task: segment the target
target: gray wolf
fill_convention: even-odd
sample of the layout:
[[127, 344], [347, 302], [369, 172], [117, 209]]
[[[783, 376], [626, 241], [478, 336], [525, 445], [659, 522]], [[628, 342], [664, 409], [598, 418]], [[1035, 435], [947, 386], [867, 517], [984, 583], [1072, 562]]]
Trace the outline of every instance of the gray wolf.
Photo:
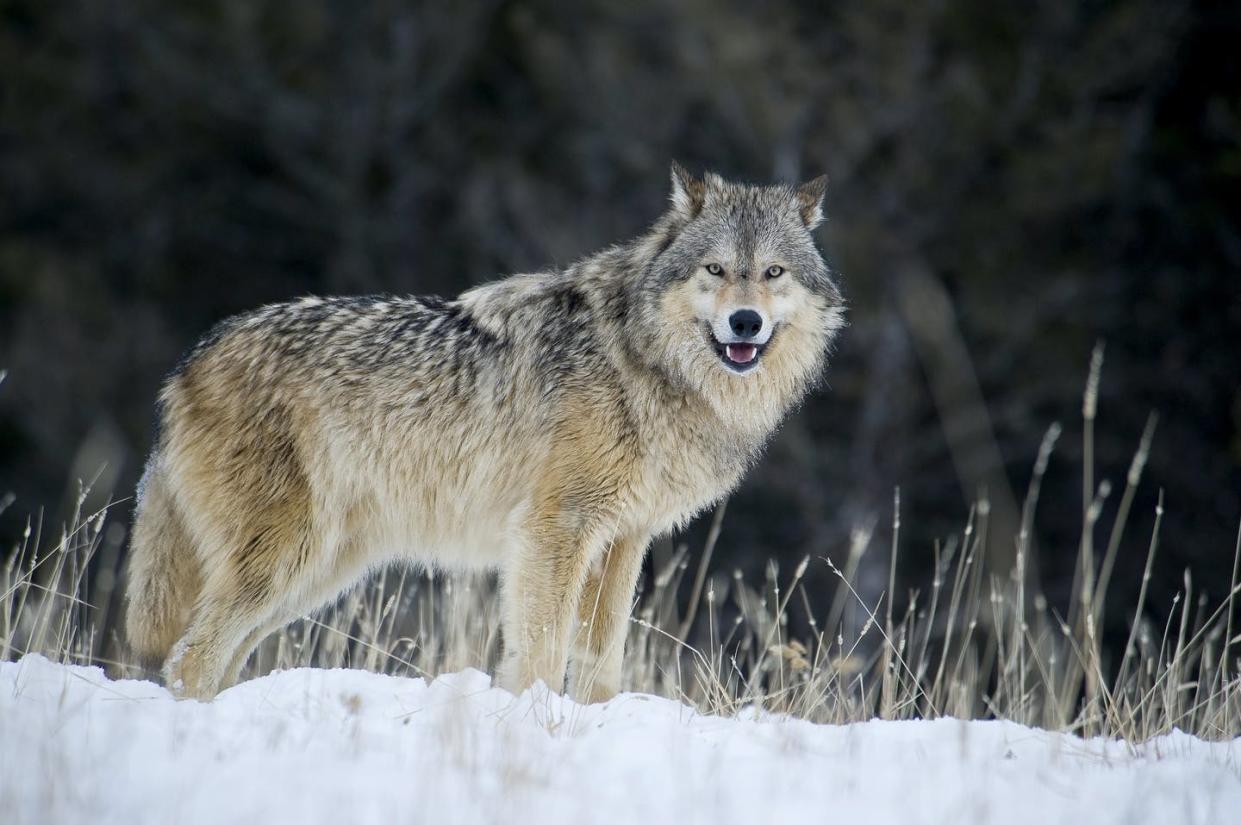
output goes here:
[[671, 204], [645, 234], [558, 271], [510, 276], [448, 300], [432, 297], [309, 298], [266, 307], [221, 323], [174, 370], [160, 393], [160, 431], [139, 490], [130, 559], [127, 613], [127, 642], [144, 659], [162, 661], [165, 682], [177, 695], [206, 699], [234, 682], [252, 649], [269, 633], [336, 598], [370, 571], [400, 560], [452, 569], [499, 570], [504, 654], [497, 681], [515, 692], [541, 680], [558, 691], [569, 687], [583, 701], [604, 701], [618, 690], [631, 602], [647, 544], [719, 500], [736, 485], [787, 412], [815, 385], [844, 316], [841, 296], [811, 234], [822, 219], [823, 178], [796, 187], [736, 185], [711, 173], [700, 179], [673, 164]]

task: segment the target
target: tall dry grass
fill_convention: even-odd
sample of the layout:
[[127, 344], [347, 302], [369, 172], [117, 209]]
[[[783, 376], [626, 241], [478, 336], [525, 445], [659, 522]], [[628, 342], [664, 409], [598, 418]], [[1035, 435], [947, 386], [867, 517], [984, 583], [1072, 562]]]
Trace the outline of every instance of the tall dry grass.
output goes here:
[[[1015, 569], [997, 577], [983, 564], [990, 526], [988, 501], [977, 501], [960, 532], [935, 545], [932, 577], [896, 612], [892, 596], [901, 557], [898, 491], [890, 547], [874, 547], [868, 530], [855, 531], [841, 567], [826, 556], [808, 557], [786, 574], [770, 563], [761, 583], [711, 569], [712, 550], [722, 528], [723, 506], [717, 511], [693, 572], [684, 546], [657, 570], [635, 604], [626, 648], [625, 688], [677, 698], [707, 712], [728, 715], [751, 706], [823, 722], [941, 717], [998, 718], [1086, 736], [1103, 735], [1138, 742], [1177, 728], [1211, 740], [1241, 736], [1241, 635], [1237, 627], [1241, 534], [1233, 552], [1233, 576], [1224, 598], [1209, 604], [1187, 573], [1172, 605], [1149, 605], [1147, 587], [1158, 551], [1163, 505], [1160, 495], [1129, 639], [1117, 650], [1104, 647], [1099, 629], [1115, 566], [1154, 431], [1153, 418], [1138, 442], [1113, 524], [1098, 524], [1109, 485], [1095, 482], [1091, 443], [1099, 363], [1096, 358], [1084, 403], [1085, 437], [1083, 524], [1071, 604], [1064, 616], [1026, 586], [1031, 540], [1041, 484], [1061, 429], [1051, 427], [1036, 457], [1017, 536]], [[394, 674], [429, 676], [470, 666], [491, 670], [501, 653], [495, 583], [485, 576], [446, 578], [411, 569], [396, 569], [355, 590], [320, 615], [302, 619], [262, 643], [243, 677], [299, 666], [362, 668]], [[147, 676], [127, 656], [118, 632], [119, 583], [122, 579], [123, 513], [82, 511], [83, 493], [67, 528], [50, 537], [32, 520], [0, 576], [0, 660], [35, 652], [62, 662], [104, 665], [116, 676]], [[889, 589], [876, 603], [866, 603], [856, 589], [855, 576], [866, 555], [885, 552], [890, 569]], [[810, 565], [827, 565], [838, 583], [830, 597], [808, 591], [804, 581]], [[805, 633], [790, 635], [790, 608], [796, 604], [808, 619]], [[1099, 555], [1091, 538], [1108, 535]], [[689, 593], [687, 612], [680, 611], [682, 592]]]

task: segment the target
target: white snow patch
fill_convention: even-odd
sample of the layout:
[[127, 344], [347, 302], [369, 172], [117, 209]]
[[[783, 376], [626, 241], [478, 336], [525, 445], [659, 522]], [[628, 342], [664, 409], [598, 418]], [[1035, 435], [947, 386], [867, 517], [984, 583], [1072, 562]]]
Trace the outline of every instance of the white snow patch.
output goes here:
[[868, 825], [927, 823], [1161, 823], [1241, 823], [1241, 740], [1211, 744], [1177, 732], [1134, 748], [1109, 740], [1085, 740], [1002, 722], [918, 721], [826, 726], [761, 713], [739, 720], [704, 716], [670, 700], [628, 693], [603, 706], [582, 706], [539, 687], [518, 697], [491, 687], [489, 676], [469, 670], [427, 682], [357, 671], [304, 669], [273, 674], [227, 690], [211, 703], [176, 701], [162, 687], [142, 681], [110, 681], [100, 669], [57, 665], [35, 655], [0, 665], [0, 819], [5, 823], [212, 823], [491, 823], [729, 823], [842, 822]]

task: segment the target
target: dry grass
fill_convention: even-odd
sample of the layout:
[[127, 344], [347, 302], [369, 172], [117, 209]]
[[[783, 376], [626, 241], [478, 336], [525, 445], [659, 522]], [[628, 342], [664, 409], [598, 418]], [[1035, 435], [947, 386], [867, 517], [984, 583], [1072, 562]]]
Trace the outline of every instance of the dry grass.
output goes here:
[[[683, 547], [655, 575], [636, 603], [626, 651], [626, 688], [678, 698], [707, 712], [729, 714], [754, 706], [823, 722], [940, 717], [1002, 718], [1053, 730], [1142, 741], [1177, 728], [1210, 740], [1241, 736], [1241, 637], [1232, 622], [1238, 610], [1240, 533], [1228, 593], [1215, 605], [1196, 594], [1188, 573], [1162, 624], [1154, 622], [1146, 591], [1160, 539], [1161, 495], [1131, 632], [1123, 649], [1107, 651], [1097, 633], [1118, 552], [1153, 433], [1153, 420], [1138, 445], [1101, 559], [1092, 547], [1107, 482], [1095, 487], [1090, 460], [1084, 468], [1087, 496], [1072, 605], [1064, 617], [1026, 588], [1025, 567], [1041, 483], [1060, 428], [1052, 426], [1036, 460], [1017, 537], [1017, 569], [1003, 577], [983, 569], [990, 507], [979, 501], [959, 534], [936, 546], [932, 579], [896, 614], [890, 597], [866, 605], [854, 589], [854, 576], [865, 554], [878, 552], [866, 531], [856, 531], [842, 570], [826, 558], [807, 558], [783, 578], [773, 563], [758, 586], [709, 569], [723, 511], [719, 510], [692, 578]], [[429, 676], [470, 666], [491, 670], [501, 650], [494, 582], [486, 577], [441, 578], [413, 570], [394, 570], [350, 594], [316, 618], [305, 618], [265, 641], [247, 668], [246, 676], [297, 666], [362, 668], [396, 674]], [[37, 522], [27, 530], [0, 577], [0, 661], [35, 652], [63, 662], [101, 664], [120, 677], [146, 675], [128, 660], [118, 637], [116, 583], [121, 581], [123, 529], [109, 526], [109, 512], [79, 512], [56, 538], [44, 537]], [[824, 604], [803, 585], [808, 566], [827, 564], [838, 578], [834, 596]], [[804, 639], [788, 636], [790, 605], [795, 601], [810, 619]], [[894, 583], [900, 548], [898, 514], [888, 555]], [[1088, 456], [1093, 425], [1093, 402], [1089, 389], [1084, 406]], [[678, 593], [688, 588], [692, 615], [680, 615]]]

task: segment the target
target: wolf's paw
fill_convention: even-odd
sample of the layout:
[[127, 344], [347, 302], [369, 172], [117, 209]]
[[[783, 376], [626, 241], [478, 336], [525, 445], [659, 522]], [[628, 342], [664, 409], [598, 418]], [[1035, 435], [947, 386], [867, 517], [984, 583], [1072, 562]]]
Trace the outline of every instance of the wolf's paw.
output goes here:
[[514, 656], [504, 660], [497, 670], [495, 684], [517, 696], [536, 685], [541, 685], [552, 692], [559, 694], [564, 693], [565, 679], [565, 667], [538, 663], [528, 658]]
[[583, 651], [578, 651], [572, 670], [571, 681], [573, 699], [581, 704], [593, 704], [607, 702], [619, 692], [621, 672], [619, 658], [613, 657], [615, 661], [600, 662], [595, 656]]
[[495, 685], [515, 695], [519, 695], [527, 689], [534, 683], [534, 679], [522, 662], [513, 657], [506, 657], [497, 669], [494, 681]]
[[209, 677], [209, 669], [205, 668], [205, 664], [201, 649], [180, 640], [173, 648], [162, 669], [165, 686], [176, 699], [194, 699], [202, 701], [210, 700], [218, 691], [217, 680]]
[[574, 686], [573, 695], [574, 700], [580, 704], [597, 704], [606, 703], [616, 696], [619, 691], [619, 685], [611, 682], [606, 683], [600, 680], [580, 682]]

